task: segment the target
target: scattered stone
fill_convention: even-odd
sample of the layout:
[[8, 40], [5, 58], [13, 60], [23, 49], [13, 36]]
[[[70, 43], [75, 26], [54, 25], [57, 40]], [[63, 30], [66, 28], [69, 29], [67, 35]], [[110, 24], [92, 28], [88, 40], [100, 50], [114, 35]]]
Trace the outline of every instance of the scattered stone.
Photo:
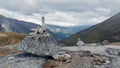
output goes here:
[[120, 49], [111, 48], [107, 48], [106, 51], [109, 55], [114, 55], [119, 56], [120, 54]]
[[64, 54], [64, 59], [66, 60], [70, 60], [68, 59], [72, 58], [70, 54]]
[[[92, 65], [92, 57], [88, 56], [81, 57], [79, 56], [80, 53], [81, 55], [84, 54], [83, 51], [76, 52], [76, 51], [70, 51], [68, 52], [68, 55], [71, 55], [71, 58], [68, 61], [61, 61], [61, 60], [46, 60], [50, 62], [47, 62], [47, 64], [50, 64], [55, 66], [55, 68], [93, 68], [93, 65]], [[65, 57], [63, 55], [61, 57]], [[50, 67], [47, 67], [50, 68]], [[82, 54], [81, 54], [82, 53]], [[50, 65], [49, 65], [50, 66]], [[53, 68], [54, 68], [54, 67]]]
[[97, 57], [93, 59], [93, 63], [96, 65], [100, 65], [105, 63], [105, 60], [101, 57]]
[[113, 59], [109, 67], [110, 68], [120, 68], [120, 58], [116, 58], [118, 59]]
[[62, 55], [56, 54], [58, 55], [53, 55], [53, 58], [56, 60], [60, 61], [64, 60], [64, 55]]
[[53, 57], [54, 59], [59, 61], [68, 60], [71, 58], [71, 55], [66, 53], [67, 54], [62, 54], [54, 55]]
[[8, 57], [9, 60], [13, 60], [15, 58], [13, 57]]
[[105, 61], [107, 62], [103, 63], [107, 65], [110, 64], [110, 62], [111, 61], [107, 60]]

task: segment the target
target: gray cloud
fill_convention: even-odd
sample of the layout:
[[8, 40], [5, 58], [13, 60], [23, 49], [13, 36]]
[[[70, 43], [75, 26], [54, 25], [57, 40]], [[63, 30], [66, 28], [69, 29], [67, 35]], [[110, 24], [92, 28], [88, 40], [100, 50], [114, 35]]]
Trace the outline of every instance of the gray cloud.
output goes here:
[[[119, 12], [120, 8], [119, 7], [120, 1], [118, 0], [0, 0], [0, 6], [1, 14], [5, 15], [6, 16], [19, 19], [19, 18], [23, 20], [35, 22], [35, 23], [40, 21], [40, 19], [41, 15], [45, 15], [47, 19], [47, 23], [58, 25], [66, 26], [79, 25], [94, 24], [98, 23], [102, 21]], [[18, 16], [16, 15], [20, 15], [21, 17], [21, 18]], [[2, 10], [3, 8], [5, 10]], [[13, 15], [11, 14], [12, 12], [13, 14]], [[17, 14], [14, 14], [15, 13]]]

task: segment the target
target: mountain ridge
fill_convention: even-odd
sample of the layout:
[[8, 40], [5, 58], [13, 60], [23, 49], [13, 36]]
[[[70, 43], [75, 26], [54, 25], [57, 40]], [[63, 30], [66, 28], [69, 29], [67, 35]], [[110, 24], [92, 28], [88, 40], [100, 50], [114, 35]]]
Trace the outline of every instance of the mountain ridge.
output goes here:
[[[37, 28], [38, 26], [42, 27], [40, 25], [32, 23], [33, 22], [28, 22], [19, 20], [6, 17], [2, 15], [0, 15], [0, 31], [3, 32], [12, 32], [25, 34], [29, 34], [29, 33], [33, 31], [29, 29], [33, 28]], [[56, 36], [58, 35], [54, 33], [48, 29], [47, 30], [48, 32], [52, 34], [55, 39], [59, 39], [61, 37], [58, 36]]]
[[[9, 18], [2, 15], [0, 15], [0, 31], [7, 32], [12, 32], [21, 33], [28, 34], [33, 31], [29, 30], [32, 28], [36, 28], [36, 27], [40, 26], [40, 25], [30, 22], [28, 22], [16, 19]], [[72, 34], [73, 34], [79, 31], [80, 30], [82, 30], [90, 26], [83, 26], [71, 27], [67, 27], [54, 25], [46, 24], [47, 26], [47, 31], [53, 35], [53, 37], [57, 39], [58, 40], [62, 40], [71, 35]], [[80, 29], [77, 29], [78, 28]]]
[[116, 42], [120, 41], [120, 28], [119, 30], [120, 22], [120, 13], [117, 14], [102, 22], [98, 24], [91, 26], [91, 27], [81, 31], [77, 33], [70, 36], [62, 41], [63, 42], [69, 45], [73, 45], [77, 42], [77, 38], [81, 38], [84, 42], [89, 43], [94, 43], [95, 42], [96, 43], [104, 41], [102, 40], [107, 40], [111, 42]]

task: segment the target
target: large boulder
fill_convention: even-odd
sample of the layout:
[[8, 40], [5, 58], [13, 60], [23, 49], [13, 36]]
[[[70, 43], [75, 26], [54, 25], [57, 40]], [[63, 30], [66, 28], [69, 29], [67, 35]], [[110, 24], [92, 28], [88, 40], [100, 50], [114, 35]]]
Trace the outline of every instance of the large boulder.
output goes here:
[[51, 55], [52, 56], [57, 54], [60, 50], [60, 45], [59, 44], [49, 33], [45, 32], [41, 34], [31, 35], [33, 36], [28, 36], [25, 38], [24, 38], [19, 47], [19, 50], [29, 53], [31, 53], [35, 55]]

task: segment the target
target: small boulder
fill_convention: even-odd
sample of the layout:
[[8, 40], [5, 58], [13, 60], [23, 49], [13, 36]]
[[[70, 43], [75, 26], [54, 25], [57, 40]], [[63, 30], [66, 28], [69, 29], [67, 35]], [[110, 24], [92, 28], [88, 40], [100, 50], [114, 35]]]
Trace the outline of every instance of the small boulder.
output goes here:
[[64, 60], [69, 60], [71, 57], [71, 55], [66, 53], [64, 54], [58, 54], [53, 56], [54, 59], [57, 60], [61, 61]]

